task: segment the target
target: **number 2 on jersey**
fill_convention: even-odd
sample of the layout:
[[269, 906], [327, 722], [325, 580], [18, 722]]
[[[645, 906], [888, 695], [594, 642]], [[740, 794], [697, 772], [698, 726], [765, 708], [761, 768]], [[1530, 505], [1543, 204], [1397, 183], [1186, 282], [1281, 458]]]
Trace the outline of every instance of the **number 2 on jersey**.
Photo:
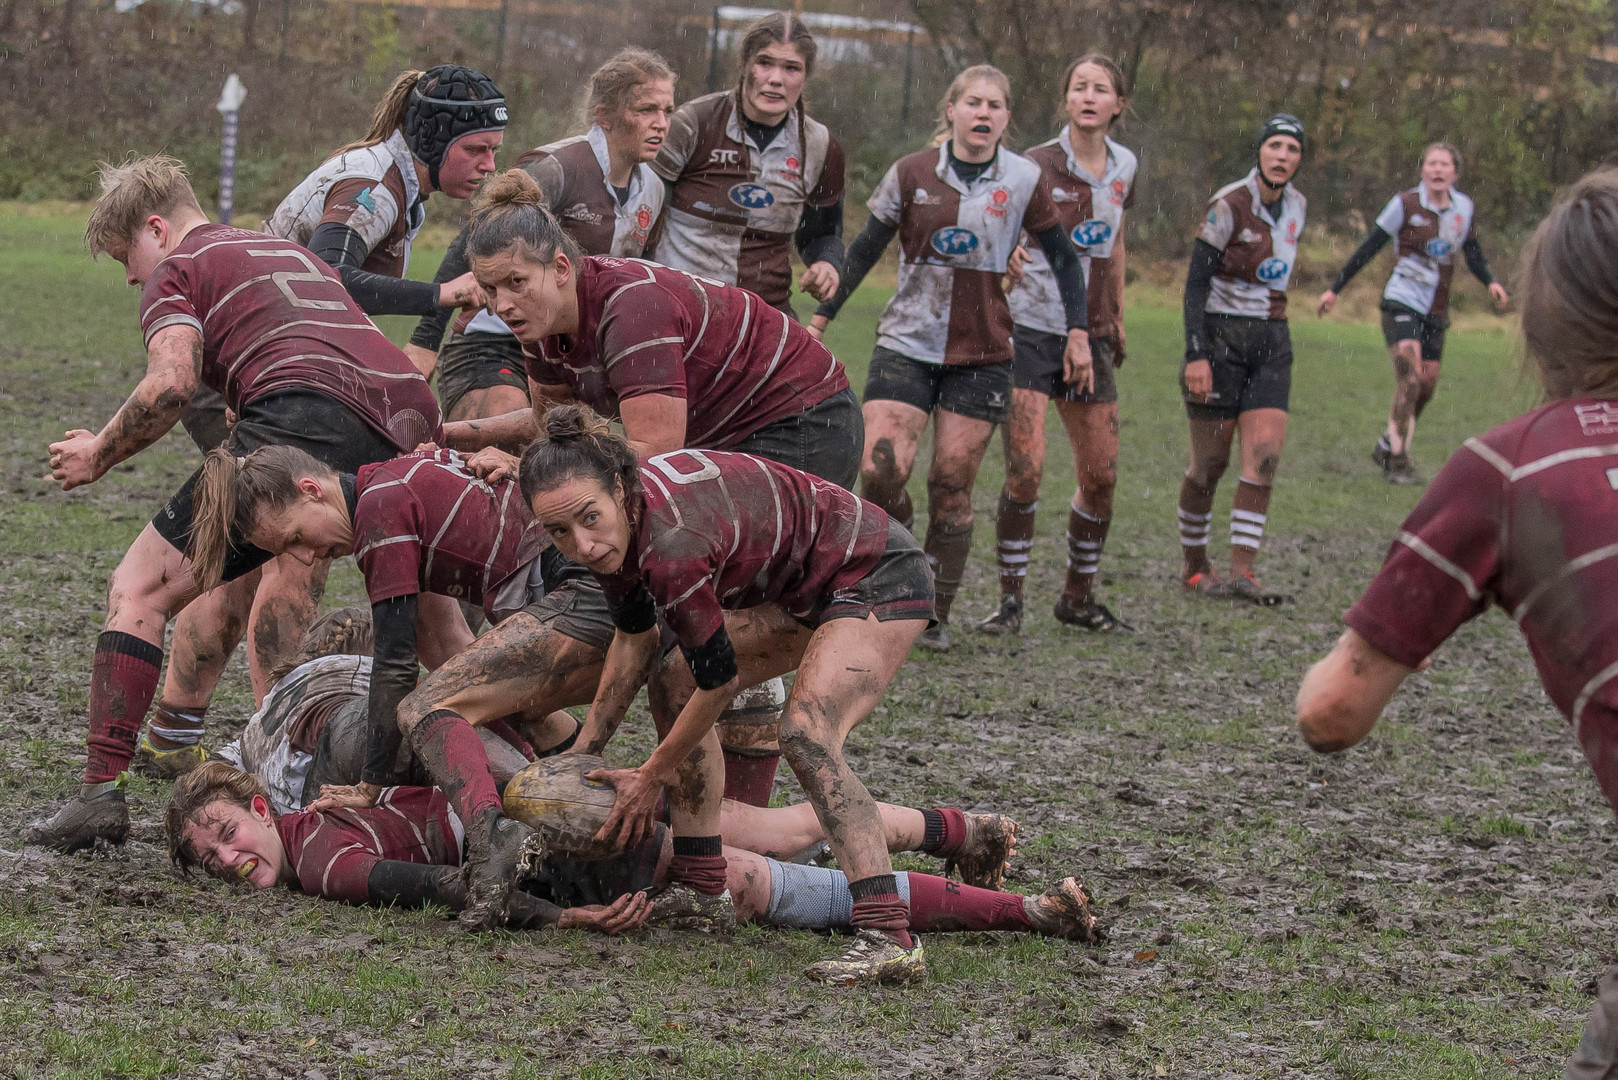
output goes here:
[[301, 262], [306, 269], [303, 273], [288, 271], [273, 272], [269, 275], [270, 279], [293, 307], [320, 310], [342, 310], [348, 306], [344, 300], [328, 300], [306, 299], [298, 296], [291, 287], [292, 282], [318, 282], [325, 285], [331, 284], [309, 256], [300, 250], [291, 246], [283, 248], [267, 249], [248, 249], [247, 254], [254, 257], [291, 259]]

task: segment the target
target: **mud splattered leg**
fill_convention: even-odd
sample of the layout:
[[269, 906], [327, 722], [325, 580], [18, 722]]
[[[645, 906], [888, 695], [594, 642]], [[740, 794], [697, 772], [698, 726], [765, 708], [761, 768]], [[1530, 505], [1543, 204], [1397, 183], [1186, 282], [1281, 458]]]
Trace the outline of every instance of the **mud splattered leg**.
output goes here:
[[265, 565], [261, 582], [255, 596], [249, 621], [248, 662], [256, 704], [261, 702], [270, 689], [269, 672], [297, 650], [305, 633], [317, 614], [330, 566], [330, 560], [318, 560], [314, 566], [306, 566], [287, 556], [282, 556]]

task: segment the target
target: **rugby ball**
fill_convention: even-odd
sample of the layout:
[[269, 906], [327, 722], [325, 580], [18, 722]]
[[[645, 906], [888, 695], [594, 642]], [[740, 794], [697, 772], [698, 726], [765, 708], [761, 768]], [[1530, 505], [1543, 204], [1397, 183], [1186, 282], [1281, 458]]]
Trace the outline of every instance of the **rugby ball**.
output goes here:
[[572, 753], [540, 759], [520, 770], [506, 785], [503, 799], [505, 815], [533, 828], [551, 852], [582, 858], [599, 858], [612, 853], [611, 845], [597, 843], [594, 838], [608, 818], [617, 796], [610, 784], [585, 779], [585, 774], [610, 767], [600, 756]]

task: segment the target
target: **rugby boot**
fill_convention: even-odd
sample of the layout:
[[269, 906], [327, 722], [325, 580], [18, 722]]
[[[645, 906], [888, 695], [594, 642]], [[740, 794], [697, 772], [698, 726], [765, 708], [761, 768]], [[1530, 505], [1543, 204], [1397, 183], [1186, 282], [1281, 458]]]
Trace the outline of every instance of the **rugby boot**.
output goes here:
[[908, 949], [886, 934], [870, 930], [859, 930], [851, 947], [840, 957], [815, 963], [804, 971], [810, 980], [838, 985], [900, 984], [923, 982], [927, 973], [922, 943], [918, 935], [911, 934], [913, 946]]
[[1232, 600], [1250, 603], [1263, 607], [1278, 606], [1287, 599], [1284, 595], [1268, 591], [1261, 585], [1254, 574], [1248, 572], [1221, 585], [1218, 595]]
[[1016, 635], [1020, 633], [1023, 611], [1023, 599], [1020, 594], [1008, 593], [1001, 596], [999, 607], [996, 612], [977, 623], [975, 627], [976, 632], [997, 635]]
[[1413, 465], [1407, 452], [1395, 455], [1390, 455], [1384, 468], [1384, 478], [1389, 484], [1402, 485], [1420, 483], [1420, 478]]
[[1083, 942], [1097, 942], [1101, 937], [1096, 918], [1090, 908], [1091, 898], [1085, 889], [1071, 876], [1037, 896], [1027, 896], [1023, 898], [1024, 911], [1037, 932], [1043, 935]]
[[466, 905], [459, 914], [458, 921], [464, 929], [474, 932], [488, 931], [505, 925], [509, 898], [526, 842], [535, 833], [523, 823], [502, 816], [496, 808], [489, 808], [478, 814], [466, 828], [468, 849], [463, 871], [467, 893]]
[[648, 927], [704, 933], [728, 933], [736, 927], [736, 913], [732, 896], [728, 888], [716, 895], [704, 894], [684, 884], [663, 884], [646, 891], [652, 903], [651, 911], [644, 925]]
[[1375, 444], [1370, 457], [1378, 467], [1386, 470], [1391, 456], [1391, 449], [1386, 443], [1384, 439]]
[[946, 652], [950, 650], [952, 643], [948, 623], [938, 622], [933, 626], [923, 631], [916, 641], [916, 646], [939, 652]]
[[82, 784], [78, 794], [74, 796], [51, 817], [34, 822], [24, 834], [25, 842], [53, 849], [62, 853], [70, 853], [92, 847], [99, 838], [120, 845], [126, 840], [129, 828], [129, 816], [123, 788], [127, 783], [127, 773], [121, 773], [113, 780], [96, 784]]
[[199, 743], [168, 749], [159, 749], [151, 743], [149, 733], [142, 732], [129, 770], [137, 775], [153, 778], [173, 780], [189, 772], [210, 757], [209, 751]]
[[1181, 575], [1177, 579], [1187, 592], [1205, 596], [1220, 595], [1224, 588], [1224, 582], [1214, 572], [1210, 567], [1187, 575]]
[[1053, 609], [1053, 616], [1060, 623], [1096, 632], [1108, 632], [1119, 629], [1133, 631], [1133, 627], [1119, 619], [1103, 605], [1090, 598], [1077, 605], [1072, 604], [1065, 595], [1058, 599]]
[[963, 815], [965, 822], [965, 836], [959, 848], [945, 860], [945, 877], [958, 869], [963, 883], [977, 887], [999, 891], [1003, 884], [1008, 862], [1017, 850], [1018, 822], [1004, 814], [968, 813]]

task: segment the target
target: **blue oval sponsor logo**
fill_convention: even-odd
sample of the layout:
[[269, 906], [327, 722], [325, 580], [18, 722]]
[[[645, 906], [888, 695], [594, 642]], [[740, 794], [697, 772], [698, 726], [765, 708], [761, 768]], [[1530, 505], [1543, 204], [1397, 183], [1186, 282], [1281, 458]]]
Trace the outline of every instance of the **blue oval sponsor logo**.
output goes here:
[[945, 227], [936, 231], [931, 238], [930, 243], [933, 249], [943, 256], [962, 256], [970, 254], [978, 249], [980, 241], [977, 235], [968, 229], [960, 227]]
[[774, 203], [775, 197], [765, 186], [754, 183], [740, 183], [729, 189], [728, 196], [731, 202], [740, 207], [751, 210], [768, 208]]
[[1282, 280], [1287, 277], [1290, 268], [1288, 263], [1282, 259], [1272, 257], [1262, 262], [1256, 271], [1256, 275], [1261, 282], [1272, 283]]
[[1428, 256], [1435, 258], [1440, 258], [1450, 255], [1454, 250], [1454, 245], [1448, 240], [1441, 237], [1435, 237], [1425, 243], [1425, 251]]
[[1112, 226], [1106, 221], [1099, 219], [1092, 219], [1081, 223], [1074, 228], [1071, 234], [1072, 243], [1078, 247], [1091, 247], [1106, 243], [1112, 235]]

